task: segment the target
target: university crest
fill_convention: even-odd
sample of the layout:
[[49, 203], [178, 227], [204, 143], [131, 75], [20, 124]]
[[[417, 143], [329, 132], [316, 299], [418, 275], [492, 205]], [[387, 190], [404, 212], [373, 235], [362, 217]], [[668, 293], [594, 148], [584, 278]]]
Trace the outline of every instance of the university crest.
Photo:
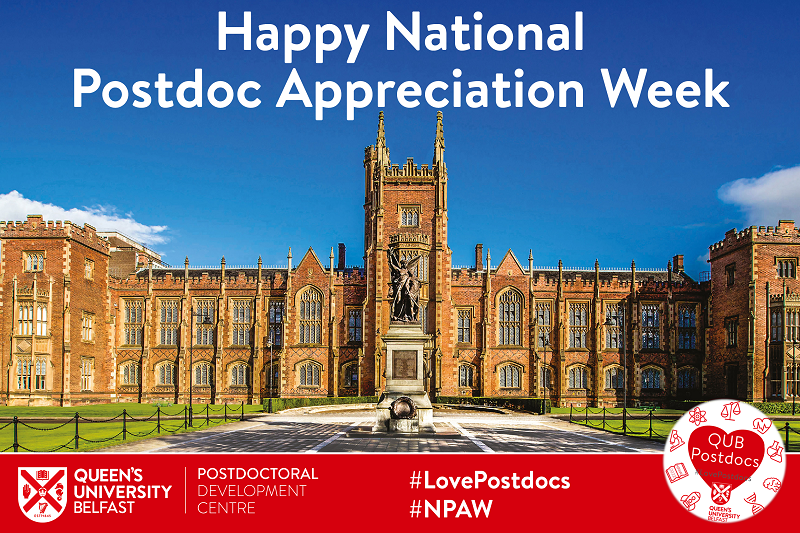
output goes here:
[[21, 510], [32, 521], [42, 523], [50, 522], [62, 514], [67, 504], [67, 485], [68, 481], [66, 468], [60, 467], [19, 467], [18, 472], [18, 502]]

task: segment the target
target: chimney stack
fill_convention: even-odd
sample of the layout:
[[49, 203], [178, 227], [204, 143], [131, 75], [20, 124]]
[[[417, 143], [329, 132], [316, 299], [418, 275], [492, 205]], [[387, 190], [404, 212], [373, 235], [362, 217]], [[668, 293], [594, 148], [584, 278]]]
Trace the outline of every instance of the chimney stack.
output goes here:
[[484, 270], [483, 263], [483, 244], [477, 244], [475, 248], [475, 265], [476, 271], [480, 271]]
[[343, 271], [346, 267], [346, 248], [344, 243], [338, 243], [338, 269]]
[[672, 264], [673, 272], [684, 272], [684, 256], [681, 254], [673, 256]]

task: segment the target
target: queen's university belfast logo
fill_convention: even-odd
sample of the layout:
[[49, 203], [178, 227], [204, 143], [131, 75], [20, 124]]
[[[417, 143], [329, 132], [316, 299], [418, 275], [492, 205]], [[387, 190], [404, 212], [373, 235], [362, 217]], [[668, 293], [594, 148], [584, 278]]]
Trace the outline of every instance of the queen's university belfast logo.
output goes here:
[[61, 515], [67, 504], [67, 469], [63, 467], [18, 467], [18, 500], [20, 508], [25, 515], [34, 522], [45, 523], [54, 520]]

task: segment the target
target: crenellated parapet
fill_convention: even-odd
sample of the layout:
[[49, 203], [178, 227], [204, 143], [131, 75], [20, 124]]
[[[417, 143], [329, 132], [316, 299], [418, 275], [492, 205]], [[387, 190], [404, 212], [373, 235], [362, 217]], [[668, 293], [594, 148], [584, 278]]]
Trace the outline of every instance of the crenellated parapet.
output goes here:
[[777, 226], [751, 226], [738, 232], [735, 227], [727, 232], [724, 239], [709, 246], [711, 258], [715, 258], [743, 245], [748, 245], [756, 241], [760, 244], [767, 244], [800, 243], [800, 228], [796, 227], [794, 221], [790, 220], [781, 220]]
[[472, 285], [479, 286], [483, 283], [484, 273], [463, 267], [461, 268], [453, 268], [451, 271], [451, 280], [456, 281], [461, 285]]
[[365, 271], [359, 267], [347, 270], [341, 270], [335, 271], [335, 283], [347, 285], [357, 285], [366, 284], [367, 279]]
[[429, 245], [430, 241], [430, 237], [428, 235], [420, 233], [401, 233], [399, 234], [391, 235], [389, 241], [391, 245], [414, 244], [418, 244]]
[[26, 221], [0, 221], [0, 236], [4, 239], [62, 238], [76, 241], [94, 250], [106, 255], [110, 252], [108, 242], [97, 235], [96, 229], [87, 223], [82, 226], [76, 225], [69, 221], [45, 221], [41, 215], [28, 215]]
[[414, 157], [408, 157], [404, 165], [394, 164], [385, 165], [382, 170], [387, 181], [404, 181], [409, 178], [416, 179], [433, 180], [435, 176], [434, 169], [427, 164], [418, 165], [414, 163]]

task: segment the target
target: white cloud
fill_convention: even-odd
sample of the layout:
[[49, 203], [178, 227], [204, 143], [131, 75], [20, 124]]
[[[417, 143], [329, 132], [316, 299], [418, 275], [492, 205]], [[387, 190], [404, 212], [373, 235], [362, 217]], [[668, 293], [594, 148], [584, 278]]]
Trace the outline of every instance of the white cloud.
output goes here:
[[792, 219], [800, 222], [800, 165], [790, 168], [774, 171], [757, 178], [743, 178], [724, 184], [718, 191], [719, 198], [724, 202], [738, 206], [746, 215], [748, 225], [776, 225], [779, 219]]
[[169, 238], [164, 234], [168, 226], [149, 226], [136, 221], [131, 214], [120, 216], [113, 207], [98, 206], [66, 209], [56, 205], [41, 202], [26, 198], [17, 191], [12, 191], [6, 194], [0, 194], [0, 220], [14, 221], [25, 220], [28, 214], [41, 214], [45, 220], [68, 220], [77, 224], [89, 223], [100, 231], [118, 231], [145, 245], [152, 245], [165, 243]]

